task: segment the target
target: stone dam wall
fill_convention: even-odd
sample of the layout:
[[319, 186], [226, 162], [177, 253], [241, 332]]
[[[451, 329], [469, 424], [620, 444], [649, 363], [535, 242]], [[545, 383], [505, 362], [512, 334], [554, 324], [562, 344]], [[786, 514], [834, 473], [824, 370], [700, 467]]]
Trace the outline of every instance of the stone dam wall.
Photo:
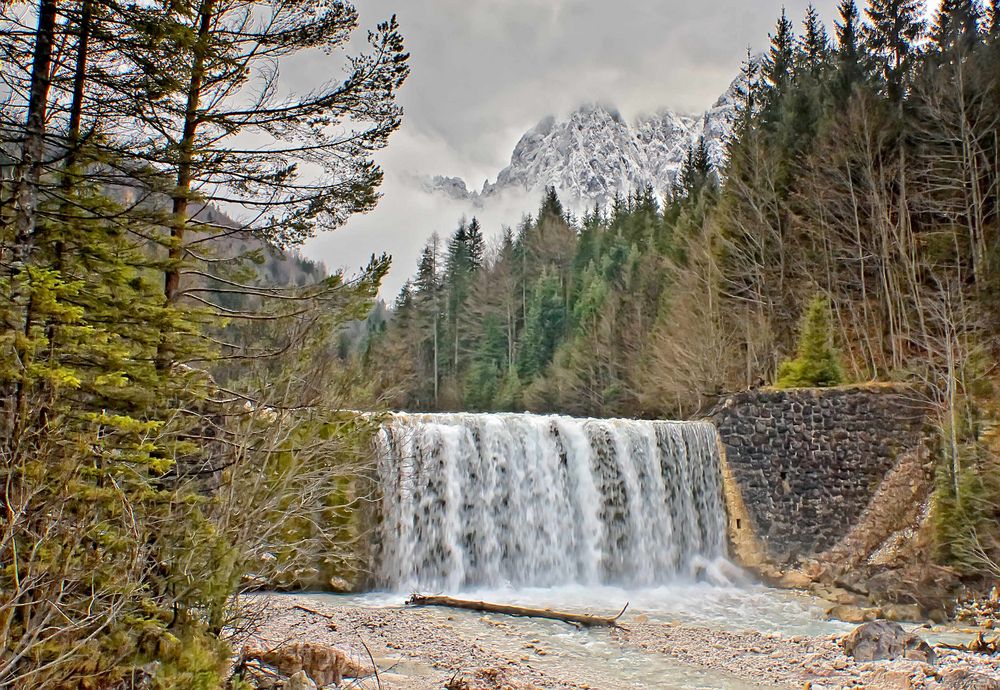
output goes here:
[[923, 444], [927, 406], [913, 390], [885, 385], [828, 389], [753, 390], [727, 396], [712, 414], [724, 452], [724, 467], [730, 538], [738, 559], [751, 566], [767, 562], [783, 565], [826, 552], [847, 536], [869, 504], [883, 480], [905, 453], [916, 451]]

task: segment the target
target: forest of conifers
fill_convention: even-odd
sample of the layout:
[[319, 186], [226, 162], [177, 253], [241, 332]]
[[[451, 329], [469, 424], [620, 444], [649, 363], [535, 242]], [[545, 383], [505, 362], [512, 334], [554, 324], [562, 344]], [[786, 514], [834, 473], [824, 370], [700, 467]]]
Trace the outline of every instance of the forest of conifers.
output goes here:
[[934, 399], [941, 436], [940, 500], [960, 514], [956, 521], [986, 528], [944, 538], [954, 558], [997, 575], [998, 439], [989, 433], [996, 415], [1000, 321], [1000, 146], [1000, 19], [995, 1], [987, 8], [972, 0], [947, 0], [931, 25], [923, 20], [923, 4], [914, 0], [878, 0], [863, 6], [844, 0], [831, 35], [811, 9], [799, 29], [782, 13], [764, 56], [748, 58], [743, 67], [737, 115], [724, 169], [713, 170], [703, 144], [693, 146], [673, 190], [642, 190], [574, 219], [550, 188], [537, 211], [490, 246], [476, 220], [465, 222], [446, 241], [434, 236], [422, 254], [417, 274], [402, 290], [389, 324], [378, 324], [366, 356], [390, 405], [406, 409], [543, 411], [595, 416], [688, 417], [713, 405], [721, 393], [774, 383], [778, 366], [796, 348], [796, 323], [816, 295], [832, 307], [833, 338], [848, 382], [894, 381], [915, 383]]

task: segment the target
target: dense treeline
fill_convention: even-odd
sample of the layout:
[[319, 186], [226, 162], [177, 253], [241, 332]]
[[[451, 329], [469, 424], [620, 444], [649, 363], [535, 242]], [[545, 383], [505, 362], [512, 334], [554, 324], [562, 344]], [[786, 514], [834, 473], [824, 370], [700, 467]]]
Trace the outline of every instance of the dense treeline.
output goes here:
[[358, 497], [351, 481], [368, 451], [372, 421], [339, 412], [348, 385], [331, 344], [340, 326], [367, 313], [389, 261], [378, 257], [355, 279], [299, 263], [290, 271], [265, 256], [374, 206], [382, 174], [371, 158], [400, 123], [395, 93], [407, 75], [407, 59], [394, 19], [371, 31], [367, 50], [347, 60], [343, 77], [301, 95], [276, 86], [282, 61], [306, 50], [333, 52], [347, 43], [358, 24], [356, 10], [346, 2], [179, 0], [133, 4], [102, 0], [43, 0], [0, 4], [2, 91], [0, 118], [0, 688], [211, 688], [223, 687], [230, 651], [221, 634], [239, 632], [241, 621], [233, 598], [250, 572], [267, 582], [279, 577], [320, 578], [342, 568], [353, 538], [344, 514]]
[[794, 351], [796, 324], [815, 298], [830, 307], [841, 372], [851, 381], [906, 381], [920, 384], [936, 404], [941, 433], [941, 479], [938, 500], [943, 556], [996, 577], [998, 552], [997, 437], [989, 432], [995, 417], [1000, 296], [1000, 209], [998, 202], [1000, 98], [1000, 18], [995, 0], [987, 7], [974, 0], [946, 0], [930, 25], [916, 0], [874, 0], [866, 6], [843, 0], [831, 33], [811, 7], [800, 30], [782, 13], [765, 54], [743, 65], [738, 109], [724, 170], [712, 172], [702, 146], [694, 145], [679, 180], [660, 204], [647, 189], [575, 220], [561, 208], [555, 190], [549, 190], [536, 217], [528, 218], [485, 251], [477, 222], [463, 223], [445, 246], [435, 237], [424, 252], [417, 277], [403, 289], [385, 334], [372, 340], [368, 356], [400, 407], [427, 409], [536, 410], [598, 415], [688, 416], [713, 403], [721, 392], [775, 382], [778, 365]]
[[681, 261], [679, 236], [699, 226], [710, 199], [717, 195], [716, 181], [706, 155], [690, 163], [686, 188], [678, 188], [668, 211], [662, 213], [651, 189], [620, 201], [608, 213], [596, 208], [577, 225], [563, 208], [554, 189], [547, 192], [536, 218], [524, 218], [516, 232], [506, 228], [496, 246], [487, 249], [478, 221], [463, 222], [445, 246], [436, 235], [423, 251], [417, 276], [402, 288], [386, 335], [371, 342], [369, 356], [381, 374], [404, 384], [395, 388], [394, 405], [427, 409], [536, 409], [581, 414], [656, 414], [677, 401], [668, 401], [665, 406], [643, 392], [656, 366], [643, 360], [648, 353], [645, 339], [657, 325], [667, 283], [662, 279]]

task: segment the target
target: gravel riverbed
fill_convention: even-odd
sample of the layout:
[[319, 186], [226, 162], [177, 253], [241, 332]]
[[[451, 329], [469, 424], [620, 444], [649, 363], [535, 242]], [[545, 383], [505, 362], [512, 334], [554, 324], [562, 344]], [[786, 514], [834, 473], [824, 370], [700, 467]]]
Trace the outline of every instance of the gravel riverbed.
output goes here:
[[[234, 639], [235, 644], [274, 647], [292, 643], [312, 642], [335, 646], [367, 663], [370, 652], [380, 670], [381, 687], [389, 689], [439, 690], [454, 678], [465, 678], [468, 688], [498, 689], [545, 688], [636, 688], [750, 690], [769, 688], [810, 688], [816, 690], [847, 688], [1000, 690], [1000, 658], [941, 649], [935, 666], [905, 660], [859, 663], [844, 654], [838, 636], [790, 636], [752, 631], [726, 631], [677, 622], [653, 622], [640, 613], [625, 615], [619, 630], [579, 630], [561, 623], [437, 608], [374, 607], [339, 603], [336, 597], [305, 595], [257, 595], [246, 599], [255, 621], [250, 635]], [[344, 686], [379, 687], [372, 678]]]

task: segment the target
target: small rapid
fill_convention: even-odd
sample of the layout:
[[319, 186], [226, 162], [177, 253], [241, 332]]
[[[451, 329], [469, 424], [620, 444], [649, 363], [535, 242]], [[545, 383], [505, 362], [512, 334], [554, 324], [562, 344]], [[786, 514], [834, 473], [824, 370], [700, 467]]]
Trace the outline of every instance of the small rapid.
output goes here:
[[577, 418], [523, 414], [394, 414], [377, 435], [381, 500], [375, 565], [376, 585], [393, 590], [459, 591], [478, 588], [616, 585], [628, 588], [657, 586], [684, 579], [727, 580], [725, 517], [716, 431], [709, 423]]

